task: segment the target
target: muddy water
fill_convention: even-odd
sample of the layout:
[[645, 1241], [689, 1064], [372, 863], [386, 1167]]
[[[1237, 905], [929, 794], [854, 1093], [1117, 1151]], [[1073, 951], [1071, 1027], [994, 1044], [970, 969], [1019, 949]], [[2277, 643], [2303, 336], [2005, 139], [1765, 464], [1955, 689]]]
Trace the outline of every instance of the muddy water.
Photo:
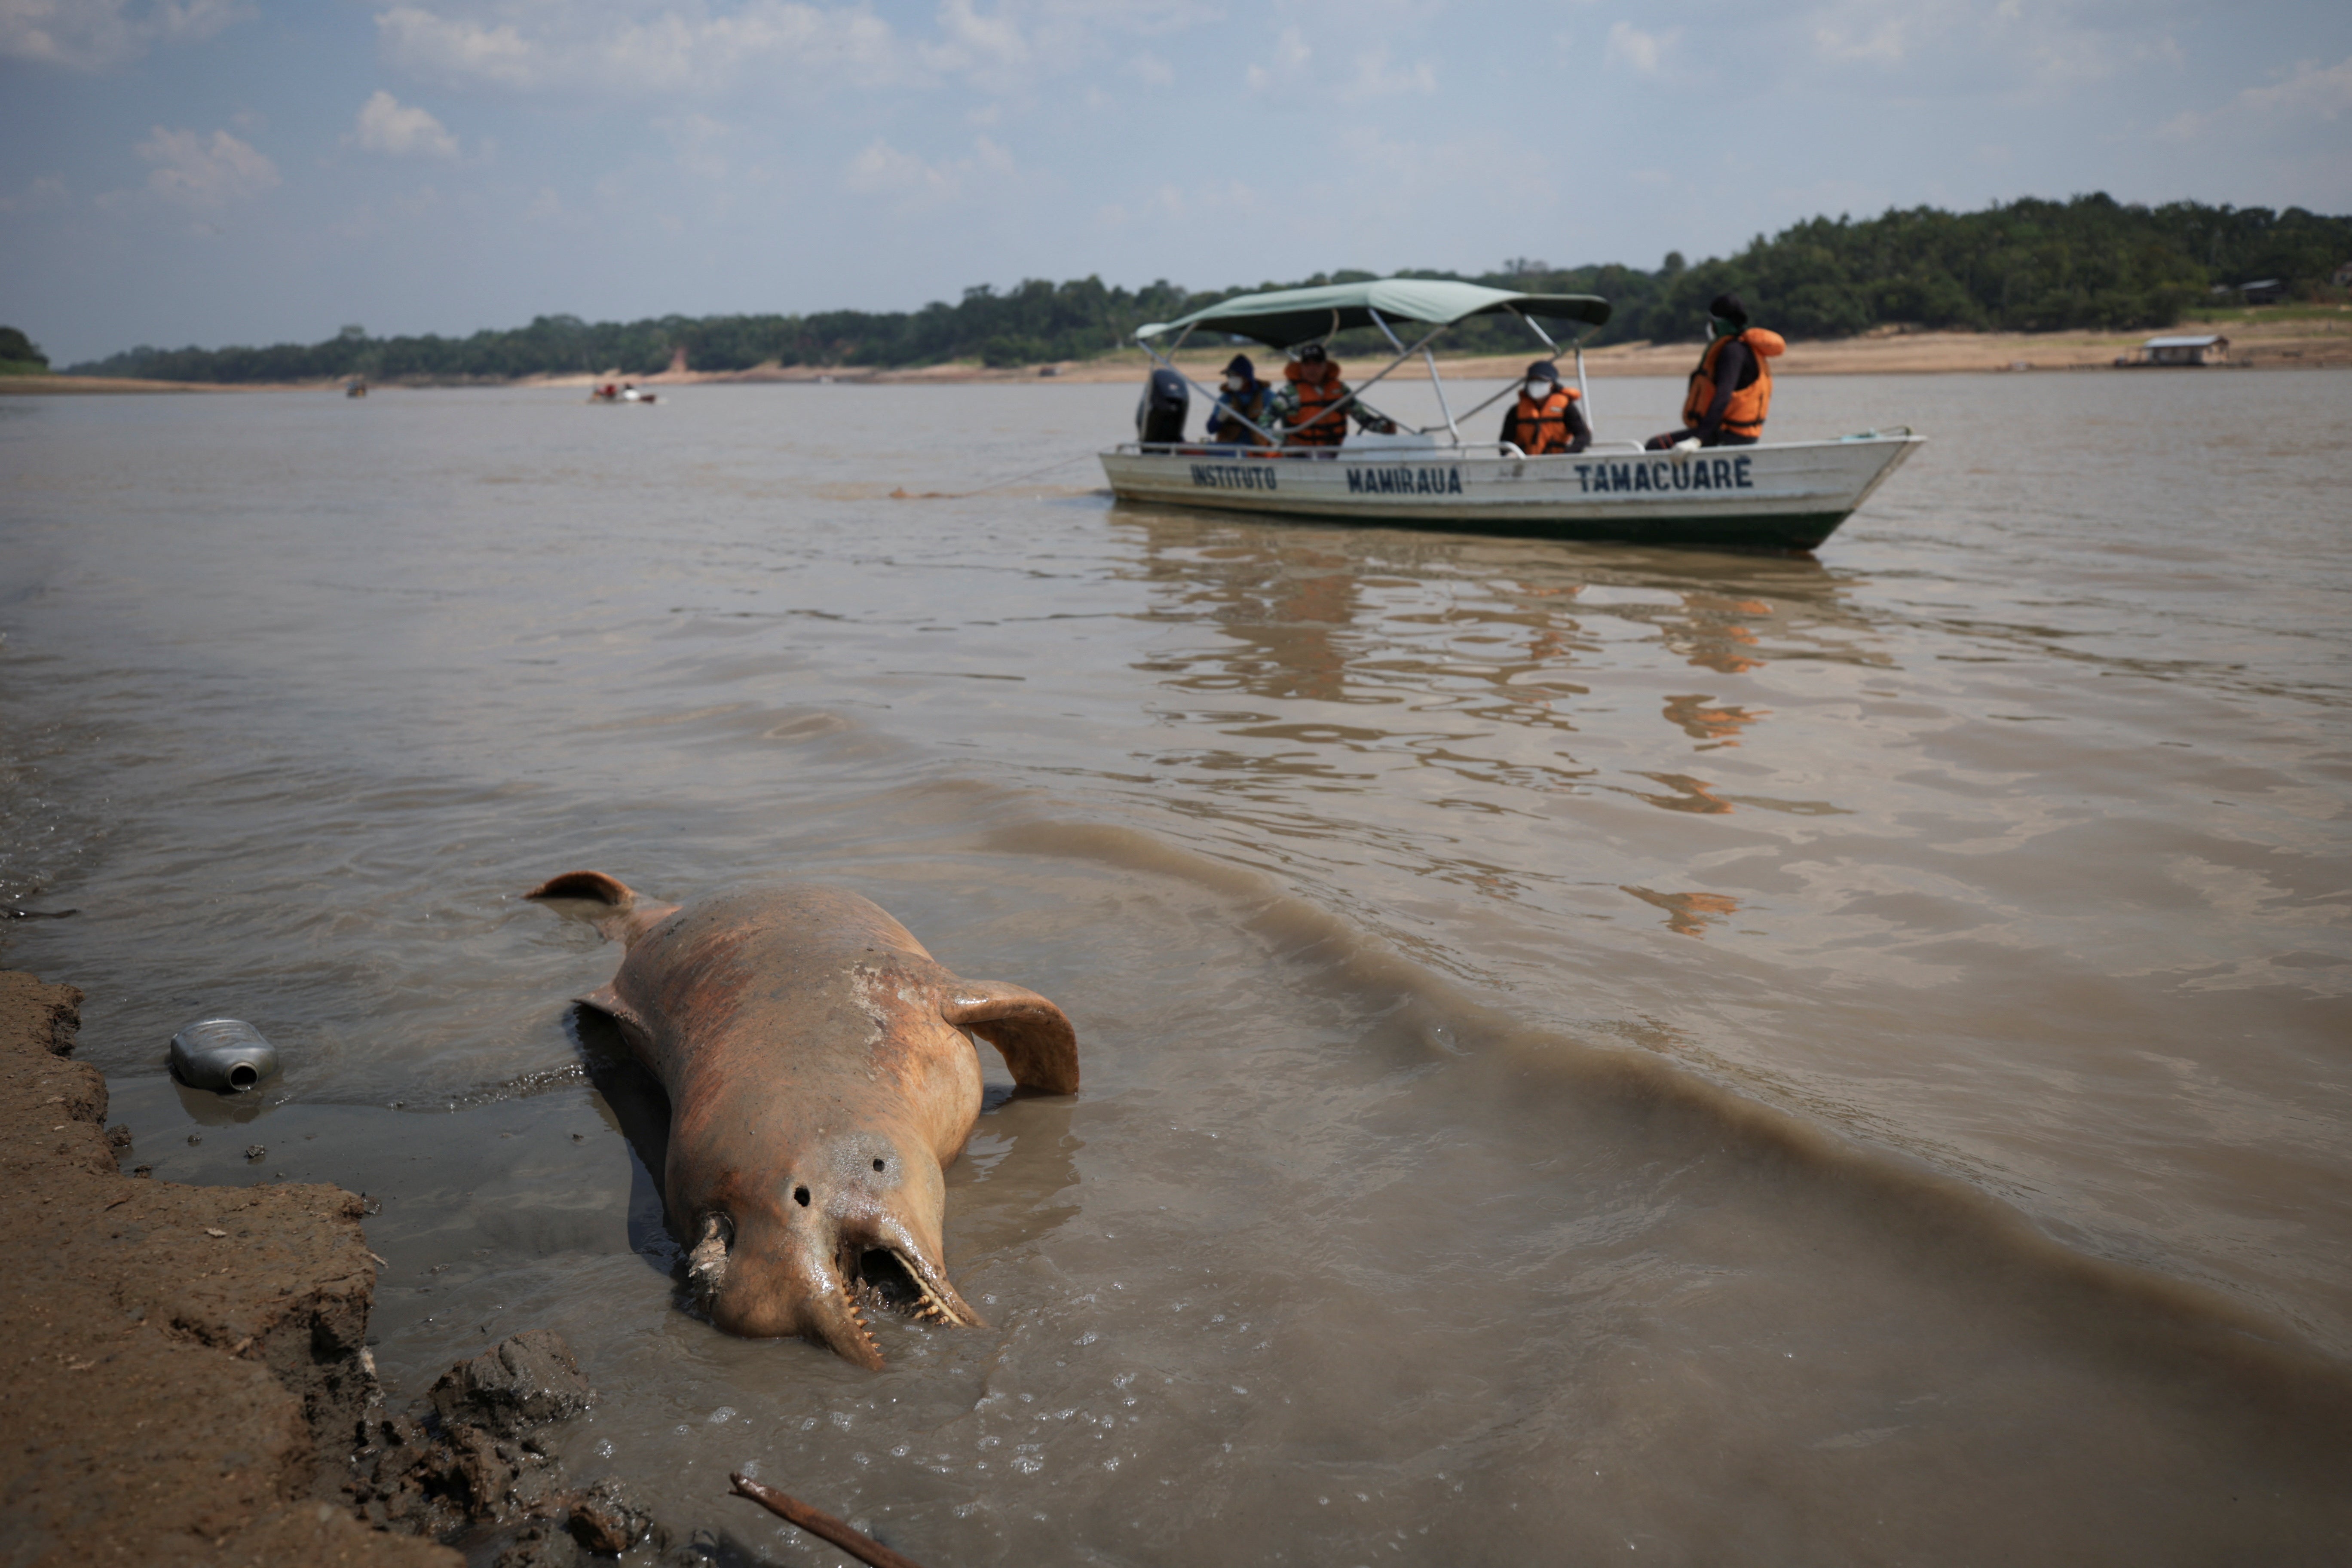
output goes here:
[[[0, 924], [0, 960], [88, 988], [84, 1041], [158, 1176], [207, 1182], [331, 1179], [381, 1198], [376, 1355], [397, 1398], [491, 1336], [543, 1324], [568, 1336], [607, 1401], [566, 1440], [736, 1561], [839, 1561], [723, 1492], [736, 1467], [849, 1515], [926, 1563], [2340, 1561], [2352, 1531], [2352, 1110], [2347, 945], [2347, 459], [2331, 378], [2285, 375], [1790, 379], [1774, 419], [1790, 436], [1909, 422], [1936, 438], [1814, 561], [1259, 524], [1110, 504], [1086, 462], [979, 497], [908, 500], [1074, 457], [1124, 426], [1131, 392], [1091, 387], [688, 389], [649, 409], [507, 392], [0, 402], [0, 896], [70, 918]], [[658, 1198], [629, 1136], [660, 1110], [565, 1000], [608, 977], [614, 952], [516, 894], [583, 864], [675, 899], [764, 872], [835, 879], [883, 902], [953, 968], [1045, 990], [1080, 1025], [1086, 1092], [992, 1103], [950, 1184], [950, 1263], [989, 1331], [882, 1328], [893, 1370], [870, 1376], [804, 1344], [729, 1342], [680, 1310]], [[215, 1011], [255, 1019], [286, 1048], [284, 1079], [239, 1102], [177, 1090], [159, 1070], [170, 1031]], [[1663, 426], [1673, 385], [1597, 384], [1604, 436]]]

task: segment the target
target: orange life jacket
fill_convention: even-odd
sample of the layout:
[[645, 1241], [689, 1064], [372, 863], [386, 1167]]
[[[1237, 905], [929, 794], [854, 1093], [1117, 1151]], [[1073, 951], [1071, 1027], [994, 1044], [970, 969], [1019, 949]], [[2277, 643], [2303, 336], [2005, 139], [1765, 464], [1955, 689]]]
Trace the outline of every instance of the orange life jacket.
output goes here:
[[[1720, 428], [1730, 435], [1752, 437], [1759, 435], [1768, 415], [1771, 394], [1771, 375], [1767, 360], [1785, 353], [1785, 342], [1778, 333], [1748, 327], [1734, 336], [1750, 350], [1753, 376], [1732, 391]], [[1682, 416], [1686, 426], [1697, 426], [1712, 405], [1717, 390], [1714, 374], [1725, 343], [1735, 339], [1724, 336], [1709, 343], [1691, 377]]]
[[1347, 426], [1346, 414], [1333, 410], [1345, 395], [1339, 364], [1328, 360], [1312, 363], [1294, 360], [1285, 366], [1286, 376], [1296, 387], [1299, 408], [1287, 434], [1289, 445], [1338, 447], [1344, 441]]
[[1539, 406], [1522, 391], [1518, 396], [1513, 425], [1515, 443], [1529, 457], [1567, 451], [1571, 440], [1567, 412], [1581, 395], [1574, 390], [1557, 386]]

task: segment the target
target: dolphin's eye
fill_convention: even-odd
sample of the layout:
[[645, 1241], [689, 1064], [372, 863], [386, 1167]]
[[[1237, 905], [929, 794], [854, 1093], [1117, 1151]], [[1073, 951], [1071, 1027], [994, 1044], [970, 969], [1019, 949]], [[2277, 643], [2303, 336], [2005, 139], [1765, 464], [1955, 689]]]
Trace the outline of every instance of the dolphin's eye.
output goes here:
[[879, 1172], [886, 1169], [886, 1161], [881, 1158], [876, 1158], [872, 1163], [874, 1170]]
[[811, 1200], [811, 1194], [809, 1190], [805, 1185], [795, 1187], [793, 1194], [793, 1198], [798, 1205], [804, 1207], [809, 1206]]

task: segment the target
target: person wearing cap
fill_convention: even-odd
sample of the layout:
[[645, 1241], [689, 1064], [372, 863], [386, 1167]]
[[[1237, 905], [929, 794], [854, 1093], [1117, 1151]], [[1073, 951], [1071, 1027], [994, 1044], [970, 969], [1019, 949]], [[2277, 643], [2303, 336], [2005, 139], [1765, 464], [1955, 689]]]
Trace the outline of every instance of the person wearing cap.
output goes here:
[[1772, 380], [1767, 361], [1785, 352], [1785, 342], [1779, 334], [1749, 326], [1747, 310], [1737, 293], [1725, 293], [1710, 302], [1710, 341], [1691, 377], [1682, 416], [1685, 426], [1650, 438], [1646, 448], [1661, 451], [1693, 442], [1701, 447], [1748, 446], [1758, 442], [1769, 407]]
[[1209, 415], [1205, 437], [1210, 443], [1251, 446], [1269, 445], [1269, 437], [1252, 428], [1252, 424], [1271, 431], [1270, 405], [1273, 389], [1255, 376], [1254, 363], [1245, 355], [1237, 353], [1226, 367], [1220, 397]]
[[1580, 405], [1580, 393], [1562, 386], [1555, 363], [1538, 360], [1528, 366], [1515, 405], [1507, 412], [1498, 441], [1517, 446], [1528, 457], [1582, 452], [1589, 447], [1592, 435]]
[[1324, 344], [1312, 341], [1297, 350], [1296, 355], [1285, 367], [1286, 386], [1280, 399], [1280, 412], [1286, 421], [1285, 445], [1296, 447], [1338, 447], [1345, 438], [1349, 421], [1339, 406], [1349, 392], [1341, 380], [1339, 364], [1329, 359]]

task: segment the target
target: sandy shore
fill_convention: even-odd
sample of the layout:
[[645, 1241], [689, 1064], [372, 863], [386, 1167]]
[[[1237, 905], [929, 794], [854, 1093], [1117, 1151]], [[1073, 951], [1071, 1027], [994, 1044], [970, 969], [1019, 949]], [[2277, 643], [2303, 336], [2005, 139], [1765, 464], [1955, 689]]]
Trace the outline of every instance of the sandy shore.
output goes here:
[[[1853, 339], [1793, 340], [1775, 373], [1789, 374], [1929, 374], [2114, 369], [2116, 358], [2145, 343], [2147, 332], [1974, 333], [1882, 331]], [[1032, 382], [1126, 383], [1139, 378], [1141, 356], [1122, 356], [996, 371], [965, 363], [890, 371], [765, 366], [741, 372], [670, 373], [636, 379], [639, 385], [740, 382], [845, 382], [904, 383]], [[2219, 331], [2231, 340], [2231, 360], [2242, 366], [2266, 369], [2352, 366], [2352, 309], [2339, 321], [2301, 319], [2176, 329], [2183, 333]], [[1637, 342], [1589, 351], [1584, 358], [1588, 374], [1597, 376], [1685, 376], [1696, 360], [1696, 344]], [[1448, 379], [1504, 379], [1520, 373], [1534, 353], [1495, 356], [1439, 356], [1440, 371]], [[1178, 363], [1199, 381], [1209, 382], [1235, 350], [1229, 346], [1178, 355]], [[1399, 367], [1391, 379], [1426, 380], [1426, 369], [1417, 363]], [[587, 386], [594, 377], [549, 378], [546, 384]]]
[[261, 388], [221, 384], [73, 375], [13, 376], [0, 377], [0, 395], [112, 395], [144, 393], [178, 393], [257, 390]]
[[[2142, 345], [2147, 332], [1972, 333], [1880, 331], [1856, 338], [1793, 341], [1775, 369], [1780, 374], [1955, 374], [2114, 369], [2116, 358]], [[1139, 353], [995, 370], [966, 361], [907, 369], [764, 365], [742, 371], [664, 373], [632, 378], [641, 387], [738, 384], [815, 384], [1129, 383], [1137, 380], [1144, 363]], [[2216, 331], [2230, 338], [2233, 366], [2268, 370], [2352, 367], [2352, 308], [2338, 320], [2299, 318], [2176, 328], [2181, 334]], [[237, 385], [57, 376], [0, 378], [0, 395], [287, 390], [341, 391], [342, 381]], [[1594, 377], [1686, 375], [1695, 360], [1696, 344], [1636, 342], [1590, 351], [1585, 356], [1587, 374]], [[1504, 379], [1519, 372], [1531, 354], [1440, 358], [1441, 373], [1450, 379]], [[1209, 382], [1234, 350], [1229, 347], [1181, 353], [1178, 363], [1199, 381]], [[516, 382], [466, 384], [581, 388], [609, 378], [584, 374], [524, 377]], [[1392, 379], [1426, 380], [1426, 369], [1417, 363], [1399, 367]]]
[[9, 1427], [9, 1480], [1, 1510], [10, 1563], [353, 1564], [375, 1568], [457, 1568], [461, 1554], [418, 1538], [373, 1532], [331, 1498], [377, 1384], [363, 1347], [375, 1277], [353, 1194], [319, 1184], [198, 1188], [122, 1174], [104, 1125], [109, 1096], [100, 1072], [69, 1059], [81, 993], [19, 973], [0, 972], [0, 1252], [10, 1260], [0, 1315], [12, 1370], [0, 1383], [0, 1416]]

